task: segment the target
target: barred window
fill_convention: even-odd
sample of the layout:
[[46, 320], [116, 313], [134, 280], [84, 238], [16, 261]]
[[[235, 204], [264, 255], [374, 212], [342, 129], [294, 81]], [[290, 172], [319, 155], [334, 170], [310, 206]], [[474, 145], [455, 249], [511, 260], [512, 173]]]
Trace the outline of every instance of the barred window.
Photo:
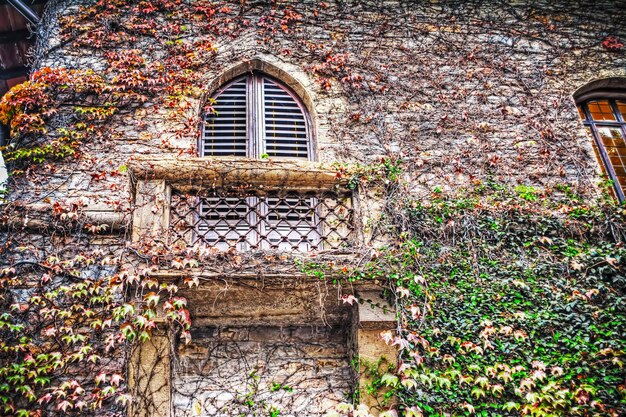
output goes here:
[[594, 139], [594, 147], [597, 154], [602, 163], [603, 169], [608, 178], [612, 180], [616, 196], [620, 202], [624, 202], [624, 192], [626, 188], [626, 120], [626, 99], [614, 98], [596, 98], [579, 103], [579, 112], [585, 126]]
[[309, 118], [304, 106], [294, 93], [287, 87], [267, 76], [259, 73], [252, 73], [229, 82], [212, 96], [203, 123], [200, 147], [201, 156], [237, 156], [253, 158], [269, 157], [314, 159], [311, 138]]
[[200, 243], [222, 250], [236, 249], [241, 250], [268, 249], [272, 250], [305, 252], [313, 250], [345, 248], [350, 245], [353, 230], [353, 212], [350, 192], [332, 191], [304, 192], [295, 190], [282, 191], [271, 191], [261, 194], [253, 190], [241, 190], [237, 192], [226, 190], [204, 190], [194, 194], [190, 194], [173, 190], [170, 214], [170, 231], [172, 244], [193, 244]]

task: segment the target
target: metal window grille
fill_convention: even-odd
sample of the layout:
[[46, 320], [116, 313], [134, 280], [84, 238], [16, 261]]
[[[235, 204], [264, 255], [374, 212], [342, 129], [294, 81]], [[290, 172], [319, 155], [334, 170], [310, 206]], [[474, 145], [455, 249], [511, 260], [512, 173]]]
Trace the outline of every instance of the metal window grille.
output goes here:
[[200, 147], [202, 156], [236, 156], [259, 158], [266, 153], [269, 157], [313, 159], [312, 144], [308, 116], [304, 107], [295, 94], [286, 87], [266, 76], [259, 74], [250, 74], [231, 82], [216, 92], [212, 98], [212, 111], [205, 114]]
[[595, 149], [601, 161], [605, 172], [613, 182], [616, 195], [621, 203], [625, 201], [626, 179], [626, 100], [614, 99], [593, 99], [579, 105], [580, 114], [585, 126], [594, 138]]
[[353, 232], [353, 212], [350, 193], [322, 192], [315, 193], [294, 191], [284, 192], [271, 192], [267, 194], [214, 192], [200, 195], [190, 195], [173, 190], [170, 214], [170, 242], [175, 246], [183, 246], [201, 243], [223, 250], [236, 249], [241, 251], [259, 249], [306, 252], [316, 250], [345, 248], [350, 245]]

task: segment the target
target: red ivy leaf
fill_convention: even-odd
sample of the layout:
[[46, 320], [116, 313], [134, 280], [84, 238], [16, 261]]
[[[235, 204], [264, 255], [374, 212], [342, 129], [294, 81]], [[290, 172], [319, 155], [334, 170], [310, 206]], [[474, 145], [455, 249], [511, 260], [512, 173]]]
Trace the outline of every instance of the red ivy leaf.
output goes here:
[[606, 50], [613, 51], [619, 51], [623, 49], [624, 47], [624, 43], [622, 43], [618, 37], [614, 36], [608, 36], [602, 41], [602, 45]]

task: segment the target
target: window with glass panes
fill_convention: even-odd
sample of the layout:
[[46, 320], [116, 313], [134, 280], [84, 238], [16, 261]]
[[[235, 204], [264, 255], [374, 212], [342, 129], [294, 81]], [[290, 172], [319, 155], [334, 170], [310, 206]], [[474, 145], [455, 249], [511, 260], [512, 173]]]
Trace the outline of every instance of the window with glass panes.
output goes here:
[[595, 149], [602, 163], [604, 171], [613, 182], [616, 195], [620, 202], [624, 202], [624, 192], [626, 188], [626, 112], [626, 99], [610, 98], [608, 99], [592, 99], [579, 104], [579, 112], [585, 126], [594, 139]]

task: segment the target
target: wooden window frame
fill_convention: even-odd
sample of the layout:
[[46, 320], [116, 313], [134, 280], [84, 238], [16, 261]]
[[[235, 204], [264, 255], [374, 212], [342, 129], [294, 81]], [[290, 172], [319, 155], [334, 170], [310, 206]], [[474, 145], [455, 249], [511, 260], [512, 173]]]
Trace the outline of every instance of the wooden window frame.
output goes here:
[[[603, 169], [609, 178], [613, 183], [613, 190], [619, 202], [624, 204], [625, 198], [624, 190], [618, 179], [614, 168], [601, 137], [598, 128], [607, 127], [619, 129], [626, 145], [626, 124], [625, 115], [621, 113], [617, 105], [618, 100], [626, 102], [626, 96], [610, 94], [604, 95], [595, 95], [588, 97], [583, 101], [578, 103], [578, 107], [583, 117], [583, 125], [590, 129], [599, 158], [602, 163]], [[607, 101], [615, 119], [614, 121], [600, 120], [594, 120], [589, 109], [589, 103], [597, 101]]]

